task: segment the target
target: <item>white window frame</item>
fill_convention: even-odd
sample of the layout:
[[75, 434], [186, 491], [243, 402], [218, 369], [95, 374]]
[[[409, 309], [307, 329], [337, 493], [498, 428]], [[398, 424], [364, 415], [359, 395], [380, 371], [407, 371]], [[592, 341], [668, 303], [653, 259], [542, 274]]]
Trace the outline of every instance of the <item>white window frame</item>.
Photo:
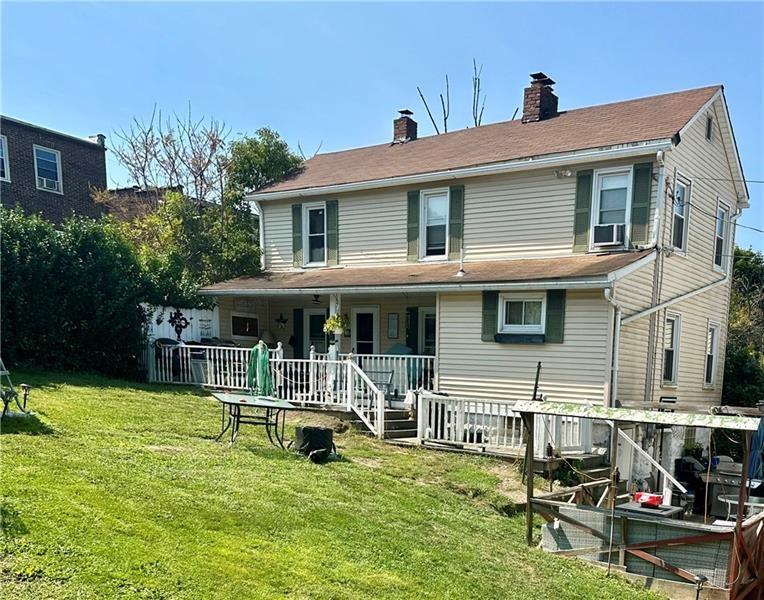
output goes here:
[[[721, 331], [721, 325], [720, 323], [709, 320], [707, 325], [706, 336], [706, 348], [704, 352], [704, 388], [711, 389], [715, 388], [716, 384], [718, 358], [719, 352], [719, 338]], [[708, 362], [709, 351], [708, 346], [708, 336], [711, 331], [714, 331], [711, 352], [713, 358], [711, 366], [710, 380], [709, 381]]]
[[[514, 292], [499, 294], [499, 317], [497, 329], [498, 333], [537, 334], [544, 334], [546, 321], [546, 292]], [[541, 301], [541, 315], [540, 324], [526, 325], [505, 325], [506, 309], [506, 304], [510, 301]]]
[[670, 240], [671, 246], [676, 253], [683, 255], [687, 255], [688, 251], [690, 216], [690, 208], [692, 200], [693, 186], [692, 179], [678, 172], [675, 181], [675, 188], [674, 199], [675, 199], [677, 186], [680, 185], [684, 187], [686, 191], [686, 196], [683, 215], [684, 225], [683, 237], [681, 246], [674, 246], [674, 231], [675, 215], [673, 203], [672, 202]]
[[[714, 270], [723, 273], [727, 273], [730, 265], [730, 256], [731, 219], [730, 205], [718, 197], [716, 208], [715, 218], [713, 222], [712, 264]], [[716, 252], [717, 228], [720, 210], [723, 210], [725, 214], [723, 221], [723, 242], [721, 259], [723, 264], [719, 265], [716, 262]]]
[[[36, 189], [56, 194], [63, 195], [63, 188], [62, 167], [61, 152], [57, 150], [36, 144], [33, 144], [33, 159], [35, 174], [35, 179]], [[58, 179], [58, 189], [54, 190], [39, 186], [38, 178], [40, 177], [38, 171], [37, 156], [36, 152], [38, 149], [53, 153], [57, 158], [56, 162]]]
[[4, 135], [0, 135], [0, 147], [2, 150], [3, 162], [4, 164], [5, 176], [0, 177], [0, 181], [11, 182], [9, 162], [8, 151], [7, 137]]
[[[327, 246], [327, 219], [326, 202], [322, 201], [303, 204], [302, 211], [302, 219], [303, 225], [302, 229], [303, 247], [303, 266], [308, 267], [317, 267], [326, 266], [328, 249]], [[323, 208], [324, 214], [324, 259], [321, 261], [310, 262], [309, 231], [309, 212], [312, 210], [318, 210]]]
[[[231, 312], [230, 315], [231, 338], [233, 339], [246, 341], [257, 340], [260, 338], [261, 330], [261, 325], [258, 313], [235, 312]], [[252, 318], [257, 319], [258, 327], [258, 336], [251, 336], [236, 334], [234, 334], [233, 321], [234, 317], [245, 318]]]
[[[435, 189], [422, 190], [420, 193], [420, 215], [419, 220], [420, 224], [419, 231], [419, 261], [444, 261], [448, 260], [449, 250], [450, 220], [450, 188], [439, 188]], [[427, 213], [427, 199], [434, 196], [446, 195], [446, 204], [447, 208], [446, 219], [445, 250], [444, 255], [426, 256], [426, 231], [427, 225], [426, 221]]]
[[367, 306], [355, 306], [351, 308], [351, 347], [356, 354], [357, 352], [357, 329], [356, 322], [358, 313], [368, 313], [372, 314], [372, 321], [373, 337], [372, 344], [373, 350], [372, 354], [376, 355], [379, 354], [380, 334], [379, 327], [380, 313], [380, 309], [379, 305], [369, 305]]
[[[681, 313], [667, 311], [664, 320], [664, 327], [662, 341], [662, 351], [663, 349], [661, 368], [661, 383], [662, 387], [670, 387], [675, 388], [678, 384], [679, 359], [681, 342]], [[668, 380], [664, 379], [665, 369], [665, 353], [666, 349], [665, 340], [665, 333], [666, 325], [669, 320], [674, 320], [674, 339], [672, 340], [673, 346], [673, 380]]]
[[[595, 170], [593, 174], [592, 199], [591, 205], [589, 251], [596, 252], [601, 252], [610, 249], [621, 249], [628, 248], [630, 244], [630, 234], [633, 179], [633, 165], [625, 167], [614, 167]], [[625, 217], [624, 228], [624, 241], [623, 245], [619, 245], [599, 247], [594, 245], [594, 229], [595, 225], [599, 225], [598, 220], [600, 209], [600, 185], [603, 176], [613, 175], [615, 174], [627, 174], [627, 183]]]
[[437, 313], [435, 307], [420, 307], [418, 310], [418, 348], [414, 349], [419, 355], [426, 355], [424, 347], [425, 341], [425, 321], [427, 316], [430, 315], [436, 318], [436, 337], [435, 341], [436, 351], [437, 353]]

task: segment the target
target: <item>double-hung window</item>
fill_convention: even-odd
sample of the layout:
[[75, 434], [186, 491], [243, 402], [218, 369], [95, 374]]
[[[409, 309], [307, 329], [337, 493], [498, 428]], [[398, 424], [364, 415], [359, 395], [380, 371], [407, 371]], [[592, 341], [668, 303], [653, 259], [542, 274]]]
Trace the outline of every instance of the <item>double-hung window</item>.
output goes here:
[[500, 314], [499, 333], [506, 333], [543, 334], [545, 327], [546, 305], [546, 293], [509, 293], [500, 295]]
[[62, 186], [61, 159], [61, 155], [59, 151], [35, 145], [33, 146], [36, 182], [37, 189], [58, 193], [63, 193]]
[[594, 193], [592, 248], [606, 247], [619, 247], [627, 244], [627, 236], [630, 206], [632, 174], [631, 168], [625, 169], [609, 169], [596, 172]]
[[713, 386], [715, 383], [715, 374], [718, 350], [720, 325], [714, 323], [709, 323], [707, 332], [705, 369], [704, 382], [706, 386]]
[[8, 153], [7, 140], [6, 136], [0, 134], [0, 180], [5, 181], [10, 181], [10, 173], [8, 161]]
[[303, 205], [303, 221], [306, 225], [302, 228], [304, 233], [303, 246], [305, 249], [305, 265], [324, 265], [326, 262], [326, 207], [324, 202]]
[[672, 246], [678, 251], [683, 252], [687, 252], [688, 219], [691, 196], [691, 188], [689, 183], [683, 180], [677, 180], [675, 185], [673, 218], [672, 229]]
[[679, 314], [675, 313], [667, 313], [664, 328], [664, 346], [663, 365], [662, 382], [666, 385], [676, 385], [677, 381], [678, 358], [679, 350], [681, 322], [681, 318]]
[[720, 202], [717, 207], [716, 216], [714, 246], [714, 267], [722, 271], [726, 271], [728, 262], [728, 244], [727, 239], [729, 235], [729, 224], [730, 220], [729, 213], [729, 208], [724, 204]]
[[448, 226], [449, 214], [449, 189], [422, 191], [421, 206], [420, 257], [424, 259], [435, 258], [445, 258], [447, 254]]

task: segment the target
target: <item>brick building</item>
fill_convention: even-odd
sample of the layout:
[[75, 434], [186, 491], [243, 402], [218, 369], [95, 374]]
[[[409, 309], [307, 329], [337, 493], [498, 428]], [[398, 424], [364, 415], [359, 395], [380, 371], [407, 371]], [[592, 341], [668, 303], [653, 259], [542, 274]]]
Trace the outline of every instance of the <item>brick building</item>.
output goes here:
[[0, 115], [0, 201], [5, 208], [19, 205], [28, 213], [38, 213], [57, 224], [73, 213], [97, 218], [104, 212], [91, 196], [92, 189], [106, 189], [105, 136], [99, 134], [89, 139], [80, 138], [37, 126]]

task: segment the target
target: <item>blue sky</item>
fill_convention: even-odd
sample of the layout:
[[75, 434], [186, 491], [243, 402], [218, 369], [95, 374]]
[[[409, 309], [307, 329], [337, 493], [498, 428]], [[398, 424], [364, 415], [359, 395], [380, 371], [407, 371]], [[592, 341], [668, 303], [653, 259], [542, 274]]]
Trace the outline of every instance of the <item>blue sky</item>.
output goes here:
[[[520, 104], [529, 73], [542, 69], [558, 82], [556, 88], [563, 109], [719, 83], [724, 84], [747, 179], [764, 180], [764, 9], [762, 3], [600, 4], [351, 4], [57, 3], [2, 3], [1, 113], [77, 135], [112, 132], [128, 124], [133, 116], [149, 116], [155, 102], [166, 111], [185, 111], [190, 100], [194, 113], [223, 119], [237, 133], [251, 132], [264, 125], [278, 130], [295, 149], [298, 141], [306, 152], [336, 150], [388, 141], [396, 109], [410, 107], [415, 111], [422, 135], [432, 132], [416, 91], [417, 84], [434, 100], [447, 72], [451, 81], [451, 129], [467, 126], [470, 116], [472, 57], [484, 65], [483, 83], [487, 96], [484, 122], [507, 120]], [[764, 184], [750, 183], [751, 205], [740, 223], [764, 228]], [[740, 229], [737, 243], [764, 249], [764, 234]], [[111, 155], [108, 165], [110, 184], [128, 183]]]

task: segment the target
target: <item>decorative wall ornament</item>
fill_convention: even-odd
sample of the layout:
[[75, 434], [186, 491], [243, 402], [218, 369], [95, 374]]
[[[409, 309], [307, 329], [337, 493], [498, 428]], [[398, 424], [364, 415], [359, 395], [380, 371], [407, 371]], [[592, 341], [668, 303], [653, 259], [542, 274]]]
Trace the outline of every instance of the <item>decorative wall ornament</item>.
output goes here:
[[168, 323], [173, 327], [177, 337], [177, 341], [181, 341], [182, 332], [190, 325], [190, 321], [186, 318], [180, 310], [176, 310], [175, 312], [171, 313]]
[[284, 317], [283, 313], [280, 313], [279, 316], [275, 321], [280, 329], [285, 329], [288, 322], [288, 319]]

